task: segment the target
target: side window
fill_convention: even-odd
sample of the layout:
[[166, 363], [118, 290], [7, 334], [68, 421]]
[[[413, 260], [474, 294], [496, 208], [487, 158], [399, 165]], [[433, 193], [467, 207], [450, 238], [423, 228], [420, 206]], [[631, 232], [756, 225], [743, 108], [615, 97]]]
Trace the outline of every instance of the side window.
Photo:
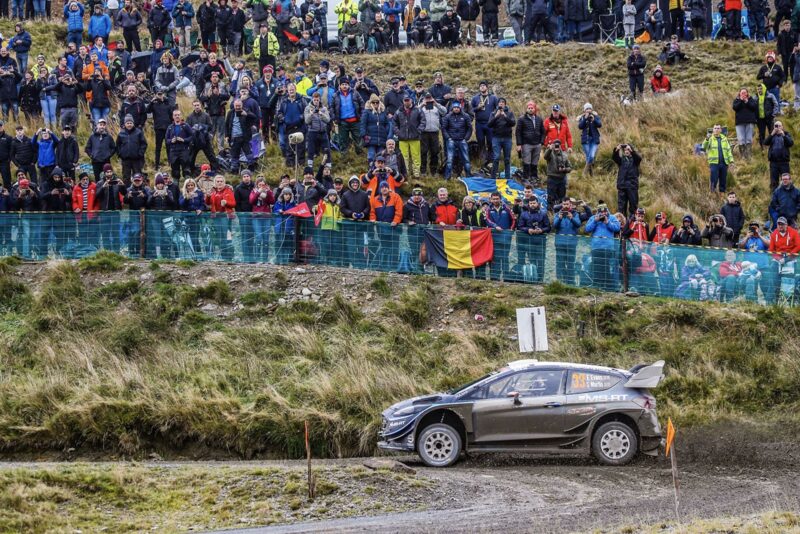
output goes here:
[[505, 397], [508, 392], [513, 390], [508, 387], [511, 381], [516, 375], [514, 375], [501, 378], [486, 386], [486, 394], [485, 398], [490, 399]]
[[530, 371], [518, 373], [513, 377], [514, 383], [507, 391], [518, 391], [521, 397], [538, 397], [556, 395], [559, 393], [563, 375], [563, 371], [551, 370], [553, 371]]
[[616, 385], [621, 379], [620, 377], [607, 374], [583, 372], [584, 371], [570, 371], [570, 375], [567, 384], [567, 394], [576, 394], [593, 392], [606, 390]]

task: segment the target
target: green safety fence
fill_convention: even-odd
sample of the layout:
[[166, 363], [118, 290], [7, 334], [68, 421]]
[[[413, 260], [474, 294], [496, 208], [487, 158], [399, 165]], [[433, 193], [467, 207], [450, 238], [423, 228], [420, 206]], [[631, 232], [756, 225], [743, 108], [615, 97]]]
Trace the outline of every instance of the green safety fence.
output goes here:
[[657, 245], [649, 242], [551, 234], [531, 235], [514, 231], [493, 232], [494, 260], [487, 265], [460, 271], [438, 268], [426, 263], [422, 253], [426, 226], [391, 225], [383, 223], [340, 221], [334, 224], [324, 218], [319, 227], [312, 220], [274, 214], [236, 213], [231, 215], [187, 212], [125, 210], [77, 214], [32, 212], [0, 213], [0, 255], [14, 255], [36, 261], [50, 257], [77, 258], [89, 256], [101, 249], [117, 252], [132, 258], [284, 264], [289, 262], [447, 277], [462, 276], [522, 283], [542, 284], [558, 281], [571, 286], [596, 288], [608, 292], [634, 291], [640, 294], [694, 300], [730, 301], [740, 299], [767, 304], [794, 305], [799, 295], [795, 258], [760, 252], [674, 245]]

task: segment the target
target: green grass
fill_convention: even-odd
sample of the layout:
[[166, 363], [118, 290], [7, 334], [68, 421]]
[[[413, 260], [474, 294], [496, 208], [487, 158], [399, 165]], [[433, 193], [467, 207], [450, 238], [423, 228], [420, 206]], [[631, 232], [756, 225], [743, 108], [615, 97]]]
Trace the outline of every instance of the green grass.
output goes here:
[[78, 260], [78, 267], [85, 272], [96, 272], [109, 273], [121, 270], [127, 260], [126, 258], [117, 253], [101, 250], [95, 254]]
[[[398, 495], [423, 494], [427, 481], [411, 476], [368, 471], [356, 476], [346, 469], [335, 467], [316, 467], [317, 499], [311, 502], [308, 497], [304, 471], [286, 468], [186, 467], [144, 467], [134, 464], [119, 464], [112, 467], [97, 467], [85, 464], [74, 464], [67, 466], [37, 468], [5, 469], [0, 472], [0, 533], [25, 532], [35, 534], [49, 532], [142, 532], [154, 530], [173, 532], [288, 523], [302, 519], [293, 512], [302, 509], [304, 519], [327, 519], [359, 514], [375, 514], [390, 508], [398, 510], [414, 506], [397, 505]], [[381, 487], [380, 494], [370, 496], [357, 509], [347, 505], [351, 499], [368, 496], [367, 488]]]

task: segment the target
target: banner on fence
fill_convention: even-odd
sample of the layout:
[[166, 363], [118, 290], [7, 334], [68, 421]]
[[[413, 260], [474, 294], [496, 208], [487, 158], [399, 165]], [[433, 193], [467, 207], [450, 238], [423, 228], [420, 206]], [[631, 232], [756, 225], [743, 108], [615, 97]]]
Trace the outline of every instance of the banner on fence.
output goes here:
[[491, 230], [486, 229], [478, 230], [464, 230], [426, 229], [424, 239], [428, 260], [440, 268], [457, 269], [468, 269], [481, 266], [491, 261], [493, 257], [494, 248]]

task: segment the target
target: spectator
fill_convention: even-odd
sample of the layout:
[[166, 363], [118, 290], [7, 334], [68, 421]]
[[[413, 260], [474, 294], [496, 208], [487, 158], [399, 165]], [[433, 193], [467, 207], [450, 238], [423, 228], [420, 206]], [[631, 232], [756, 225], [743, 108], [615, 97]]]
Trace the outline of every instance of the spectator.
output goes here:
[[25, 135], [23, 126], [17, 125], [15, 128], [15, 137], [11, 140], [10, 155], [10, 159], [14, 164], [18, 172], [22, 170], [34, 185], [38, 184], [37, 175], [35, 164], [36, 160], [34, 146], [31, 139]]
[[621, 236], [628, 239], [644, 242], [647, 241], [650, 233], [649, 226], [645, 218], [645, 209], [640, 207], [636, 210], [635, 214], [630, 221], [621, 232]]
[[423, 231], [412, 227], [417, 225], [428, 226], [434, 222], [436, 215], [436, 211], [425, 199], [421, 188], [415, 187], [412, 191], [411, 196], [404, 206], [403, 211], [403, 217], [402, 221], [409, 226], [407, 236], [409, 240], [409, 245], [412, 267], [412, 271], [420, 273], [424, 271], [418, 260], [423, 237]]
[[214, 179], [214, 186], [210, 194], [206, 196], [205, 201], [208, 206], [211, 213], [214, 246], [219, 249], [222, 260], [232, 261], [234, 252], [232, 242], [228, 237], [231, 230], [231, 222], [235, 217], [235, 212], [236, 204], [232, 188], [225, 182], [225, 178], [218, 174]]
[[657, 64], [650, 82], [651, 89], [654, 95], [662, 95], [671, 92], [671, 82], [668, 76], [664, 74], [662, 67]]
[[758, 103], [753, 97], [749, 96], [748, 90], [743, 88], [739, 92], [736, 98], [733, 102], [733, 108], [735, 112], [735, 119], [737, 135], [737, 140], [740, 153], [748, 161], [752, 153], [751, 151], [754, 127], [757, 121], [758, 111]]
[[[176, 109], [172, 113], [172, 123], [168, 128], [165, 136], [167, 151], [167, 156], [171, 169], [171, 176], [176, 181], [180, 181], [181, 169], [185, 178], [188, 178], [194, 175], [191, 159], [191, 148], [193, 136], [192, 130], [183, 120], [181, 111]], [[232, 167], [232, 172], [238, 172], [238, 159], [239, 153], [236, 152]], [[235, 151], [232, 148], [232, 157]]]
[[774, 191], [778, 186], [779, 178], [784, 174], [790, 172], [790, 149], [793, 145], [793, 139], [791, 135], [783, 129], [783, 125], [781, 121], [776, 121], [770, 134], [764, 140], [764, 145], [768, 146], [768, 155], [770, 174], [770, 190]]
[[163, 256], [168, 256], [168, 252], [170, 248], [169, 235], [164, 227], [164, 220], [166, 216], [160, 212], [172, 210], [176, 207], [176, 201], [171, 191], [167, 190], [164, 176], [158, 173], [155, 178], [155, 186], [147, 200], [147, 209], [152, 212], [147, 215], [148, 236], [147, 243], [148, 250], [147, 253], [148, 257], [154, 257], [159, 258]]
[[582, 223], [579, 215], [575, 209], [574, 199], [568, 198], [562, 201], [560, 208], [554, 208], [554, 214], [552, 227], [556, 234], [555, 240], [556, 262], [556, 277], [559, 281], [568, 285], [575, 285], [575, 263], [578, 240], [577, 236]]
[[78, 164], [80, 156], [80, 150], [76, 139], [72, 134], [72, 129], [68, 124], [62, 127], [62, 137], [56, 147], [56, 165], [61, 168], [65, 176], [73, 180], [75, 179], [75, 170]]
[[[30, 182], [23, 174], [11, 191], [11, 201], [15, 211], [30, 212], [39, 211], [40, 207], [39, 193], [35, 185]], [[37, 247], [37, 238], [38, 230], [30, 217], [21, 217], [17, 240], [22, 242], [21, 252], [24, 258], [32, 258], [32, 251], [36, 251]]]
[[[124, 199], [124, 203], [128, 206], [129, 210], [138, 211], [146, 209], [151, 193], [150, 188], [143, 184], [143, 174], [134, 174], [131, 179], [131, 184], [127, 188]], [[128, 220], [125, 234], [127, 238], [128, 248], [128, 253], [132, 258], [141, 255], [141, 242], [140, 238], [141, 230], [141, 222], [140, 217], [128, 217]], [[196, 240], [193, 236], [193, 242], [194, 246], [199, 247], [199, 234]], [[194, 236], [191, 231], [191, 223], [190, 226], [190, 235]]]
[[170, 52], [166, 52], [161, 56], [160, 65], [155, 73], [153, 86], [156, 91], [163, 91], [169, 101], [170, 105], [174, 106], [176, 101], [177, 92], [177, 88], [179, 81], [179, 71], [173, 64], [173, 57]]
[[159, 40], [163, 42], [166, 40], [166, 35], [172, 21], [171, 16], [167, 9], [163, 5], [163, 0], [155, 0], [154, 4], [149, 13], [147, 26], [153, 43]]
[[[635, 5], [632, 2], [632, 0], [626, 0], [622, 8], [624, 36], [626, 48], [631, 48], [635, 43], [635, 32], [637, 10]], [[679, 5], [680, 5], [680, 0], [673, 0]]]
[[545, 131], [542, 119], [538, 115], [538, 107], [533, 101], [529, 101], [526, 105], [526, 112], [518, 119], [515, 132], [516, 140], [516, 149], [519, 154], [523, 164], [523, 175], [525, 181], [533, 180], [535, 184], [539, 184], [538, 171], [538, 165], [541, 152], [541, 147], [545, 137]]
[[171, 15], [182, 55], [187, 55], [191, 50], [191, 36], [192, 20], [195, 15], [194, 9], [191, 2], [183, 0], [178, 0], [172, 9]]
[[775, 116], [780, 113], [780, 104], [773, 94], [766, 91], [766, 87], [762, 84], [756, 86], [757, 92], [756, 98], [758, 105], [757, 126], [760, 145], [763, 151], [765, 134], [773, 130], [774, 120]]
[[390, 49], [399, 48], [399, 32], [404, 6], [397, 0], [387, 0], [383, 2], [382, 13], [389, 28], [389, 38], [388, 45]]
[[448, 6], [444, 16], [440, 21], [440, 33], [442, 46], [449, 48], [453, 48], [459, 45], [460, 21], [458, 17], [455, 13], [452, 7]]
[[715, 214], [709, 218], [706, 228], [702, 231], [701, 238], [708, 240], [708, 246], [716, 248], [732, 248], [736, 242], [734, 239], [734, 231], [728, 225], [724, 216], [720, 214]]
[[[15, 34], [8, 42], [7, 48], [14, 51], [19, 68], [19, 72], [27, 72], [28, 56], [32, 43], [32, 37], [24, 28], [23, 23], [19, 22], [15, 24]], [[43, 13], [37, 13], [37, 16], [43, 16]]]
[[26, 119], [31, 120], [35, 120], [41, 118], [40, 89], [35, 80], [31, 71], [27, 71], [24, 75], [24, 79], [18, 90], [19, 107], [22, 111]]
[[796, 227], [797, 214], [800, 209], [800, 191], [793, 185], [791, 176], [788, 172], [781, 175], [781, 184], [774, 190], [769, 207], [770, 214], [775, 214], [773, 218], [781, 217], [788, 221], [789, 226]]
[[[777, 102], [781, 102], [780, 91], [780, 87], [786, 80], [786, 75], [781, 65], [776, 62], [776, 55], [774, 51], [770, 50], [766, 53], [765, 60], [765, 64], [758, 70], [757, 79], [762, 81], [768, 92], [772, 94]], [[779, 109], [777, 114], [781, 114]]]
[[594, 110], [590, 103], [585, 103], [583, 109], [583, 113], [578, 118], [578, 127], [581, 131], [581, 143], [586, 159], [586, 164], [583, 173], [593, 177], [593, 167], [600, 142], [600, 129], [602, 125], [600, 117]]
[[533, 265], [529, 276], [523, 271], [525, 281], [531, 281], [535, 283], [542, 283], [544, 277], [547, 243], [546, 234], [550, 232], [551, 226], [546, 210], [542, 209], [537, 196], [532, 196], [528, 201], [528, 209], [522, 211], [518, 221], [517, 230], [523, 234], [518, 241], [518, 262], [522, 263], [521, 258], [526, 257], [528, 265]]
[[[76, 0], [70, 0], [68, 4], [63, 7], [63, 15], [67, 22], [67, 43], [74, 43], [78, 46], [82, 44], [84, 5]], [[131, 1], [127, 0], [126, 5]]]
[[56, 166], [56, 149], [60, 139], [48, 129], [40, 129], [36, 133], [31, 141], [36, 150], [37, 156], [37, 166], [39, 175], [41, 178], [42, 186], [45, 186], [53, 171]]
[[200, 41], [203, 47], [206, 51], [210, 50], [214, 41], [216, 26], [216, 11], [217, 7], [212, 0], [206, 0], [200, 4], [197, 10], [197, 22], [200, 32]]
[[115, 252], [119, 252], [120, 222], [120, 212], [123, 208], [123, 201], [128, 189], [114, 173], [110, 163], [105, 163], [102, 168], [102, 178], [97, 182], [96, 195], [97, 209], [104, 213], [98, 214], [98, 225], [100, 229], [99, 233], [103, 243], [103, 248]]
[[728, 40], [741, 40], [742, 38], [741, 18], [742, 0], [723, 0], [724, 4], [724, 12], [726, 19], [726, 36]]
[[597, 213], [588, 219], [586, 226], [586, 233], [592, 235], [591, 248], [591, 272], [593, 287], [606, 291], [613, 291], [617, 290], [615, 278], [611, 272], [615, 269], [617, 241], [613, 239], [620, 230], [619, 221], [609, 213], [608, 207], [602, 204], [598, 208]]
[[[476, 36], [476, 30], [477, 20], [480, 14], [482, 4], [484, 3], [479, 0], [458, 0], [456, 8], [456, 12], [461, 21], [461, 40], [465, 46], [471, 46], [477, 43]], [[442, 9], [440, 13], [444, 14], [445, 9]], [[432, 2], [431, 9], [433, 9], [434, 2]]]
[[112, 21], [108, 14], [103, 13], [103, 6], [100, 4], [95, 4], [92, 15], [91, 15], [88, 28], [88, 35], [91, 42], [96, 42], [97, 38], [103, 39], [100, 43], [102, 48], [102, 43], [108, 42], [108, 38], [112, 28]]
[[707, 156], [710, 172], [710, 189], [713, 194], [717, 189], [721, 193], [725, 192], [727, 183], [727, 178], [728, 168], [733, 162], [732, 152], [729, 141], [726, 136], [722, 134], [722, 127], [717, 123], [707, 135], [703, 143], [703, 149]]
[[[125, 0], [124, 7], [118, 14], [116, 19], [118, 24], [123, 29], [123, 34], [128, 52], [141, 51], [141, 46], [138, 31], [139, 26], [143, 23], [143, 18], [133, 0]], [[74, 42], [79, 45], [82, 42], [79, 35], [76, 40], [71, 39], [68, 34], [68, 42]], [[82, 19], [83, 10], [82, 5], [80, 8], [80, 16]], [[82, 32], [82, 20], [80, 20], [80, 27], [78, 31]]]
[[698, 227], [694, 224], [694, 220], [692, 216], [687, 214], [682, 218], [682, 225], [673, 234], [670, 243], [682, 245], [690, 245], [699, 246], [701, 243], [701, 233]]
[[129, 185], [133, 175], [142, 173], [147, 146], [147, 142], [141, 129], [135, 127], [133, 116], [129, 115], [125, 117], [123, 130], [122, 128], [117, 136], [116, 145], [116, 150], [122, 164], [122, 178], [125, 183]]
[[453, 167], [453, 162], [457, 150], [464, 165], [464, 169], [467, 177], [471, 175], [471, 167], [467, 143], [472, 134], [472, 122], [468, 114], [462, 112], [461, 104], [458, 100], [454, 100], [451, 105], [452, 109], [443, 119], [442, 124], [442, 130], [447, 146], [447, 162], [444, 175], [445, 180], [449, 180], [451, 176]]
[[640, 46], [634, 43], [631, 53], [627, 59], [627, 67], [629, 83], [630, 98], [636, 100], [637, 88], [640, 97], [643, 96], [644, 80], [644, 71], [646, 67], [646, 59], [641, 53]]
[[800, 44], [795, 44], [792, 49], [791, 58], [789, 61], [789, 67], [794, 88], [794, 92], [795, 96], [793, 106], [794, 110], [796, 111], [800, 110]]
[[496, 179], [498, 173], [501, 151], [502, 151], [504, 166], [504, 173], [503, 177], [507, 179], [511, 179], [511, 170], [512, 138], [516, 119], [512, 111], [508, 108], [506, 98], [498, 98], [496, 108], [489, 120], [487, 125], [491, 134], [492, 154], [492, 179]]
[[490, 203], [484, 214], [485, 225], [493, 230], [494, 250], [494, 255], [491, 264], [491, 279], [500, 281], [501, 277], [506, 281], [510, 274], [510, 257], [512, 232], [516, 226], [516, 221], [510, 209], [502, 203], [500, 192], [492, 192], [490, 198]]
[[618, 207], [619, 211], [623, 213], [634, 214], [638, 206], [638, 194], [640, 170], [639, 169], [642, 159], [640, 155], [628, 144], [619, 144], [615, 149], [612, 155], [612, 159], [619, 166], [617, 177]]
[[166, 99], [165, 90], [161, 89], [156, 91], [155, 97], [147, 108], [148, 113], [152, 114], [155, 137], [155, 163], [154, 165], [156, 169], [160, 168], [161, 154], [161, 149], [166, 137], [167, 131], [173, 122], [173, 110], [176, 108]]
[[383, 104], [378, 95], [373, 93], [369, 98], [367, 105], [361, 115], [360, 126], [360, 133], [363, 143], [367, 148], [368, 168], [372, 167], [377, 152], [383, 148], [388, 138], [392, 137], [393, 129], [393, 121], [390, 120]]
[[234, 100], [233, 109], [227, 114], [225, 125], [226, 138], [231, 151], [231, 170], [238, 173], [240, 164], [240, 156], [244, 153], [247, 163], [248, 168], [253, 165], [255, 158], [251, 149], [251, 141], [254, 132], [257, 132], [257, 117], [243, 109], [243, 105], [241, 100]]
[[658, 245], [669, 244], [675, 231], [675, 226], [671, 223], [668, 222], [668, 218], [666, 212], [658, 212], [655, 216], [655, 224], [654, 226], [648, 235], [648, 240], [653, 242]]
[[698, 40], [706, 39], [706, 9], [707, 11], [705, 0], [687, 0], [684, 4], [689, 13], [693, 39]]
[[733, 231], [733, 240], [734, 246], [739, 243], [739, 236], [745, 222], [745, 214], [737, 197], [735, 192], [732, 191], [727, 194], [727, 201], [721, 208], [720, 213], [724, 218], [728, 225]]
[[458, 218], [456, 222], [456, 226], [464, 226], [468, 228], [478, 228], [486, 226], [481, 210], [476, 205], [475, 199], [473, 197], [466, 195], [462, 201], [462, 207], [458, 214]]
[[790, 256], [789, 261], [795, 260], [798, 253], [800, 253], [800, 236], [797, 230], [790, 226], [786, 217], [779, 217], [777, 220], [776, 228], [772, 233], [770, 237], [769, 251], [779, 260], [787, 261], [786, 255]]
[[400, 232], [396, 227], [403, 219], [403, 204], [398, 194], [391, 191], [387, 182], [381, 182], [378, 189], [379, 194], [371, 197], [370, 204], [370, 212], [369, 216], [371, 221], [384, 224], [378, 225], [377, 232], [380, 243], [381, 254], [377, 260], [377, 266], [379, 270], [396, 270], [398, 263], [398, 256]]
[[547, 163], [547, 201], [553, 205], [559, 204], [566, 194], [568, 175], [571, 170], [571, 165], [566, 152], [562, 150], [561, 141], [556, 139], [545, 149], [544, 158]]
[[[391, 191], [395, 192], [399, 189], [403, 182], [403, 177], [397, 173], [394, 169], [386, 165], [386, 157], [383, 152], [376, 156], [375, 165], [364, 177], [363, 181], [367, 191], [373, 196], [379, 195], [379, 184], [386, 181]], [[392, 141], [390, 140], [387, 145]], [[397, 155], [400, 156], [399, 152]]]
[[330, 122], [329, 108], [321, 101], [320, 92], [315, 92], [311, 100], [311, 104], [307, 106], [304, 111], [304, 118], [306, 126], [307, 137], [306, 141], [307, 161], [307, 166], [313, 166], [315, 156], [319, 153], [323, 153], [323, 161], [330, 163], [331, 159], [330, 144], [328, 130]]
[[339, 150], [343, 152], [347, 150], [352, 140], [357, 155], [361, 153], [361, 144], [359, 123], [364, 107], [364, 102], [358, 92], [351, 90], [349, 79], [342, 79], [339, 84], [339, 88], [333, 95], [332, 118], [338, 131]]
[[488, 123], [494, 115], [498, 107], [498, 98], [489, 92], [488, 82], [484, 80], [479, 83], [479, 92], [471, 99], [470, 106], [474, 113], [474, 127], [481, 160], [484, 163], [488, 163], [493, 154], [492, 133]]
[[294, 244], [294, 217], [288, 215], [284, 215], [284, 213], [296, 207], [292, 190], [290, 187], [286, 187], [281, 190], [280, 194], [273, 207], [274, 219], [274, 236], [276, 248], [276, 264], [283, 264], [288, 263]]
[[[648, 10], [644, 14], [644, 23], [645, 29], [649, 34], [653, 41], [660, 42], [663, 36], [664, 28], [663, 14], [656, 3], [651, 3]], [[703, 8], [703, 16], [705, 19], [705, 5]]]
[[545, 134], [543, 144], [545, 147], [550, 146], [551, 143], [557, 139], [561, 142], [562, 149], [570, 153], [572, 152], [573, 142], [568, 122], [566, 115], [561, 112], [561, 107], [558, 103], [552, 106], [552, 111], [549, 117], [544, 120], [543, 127]]

